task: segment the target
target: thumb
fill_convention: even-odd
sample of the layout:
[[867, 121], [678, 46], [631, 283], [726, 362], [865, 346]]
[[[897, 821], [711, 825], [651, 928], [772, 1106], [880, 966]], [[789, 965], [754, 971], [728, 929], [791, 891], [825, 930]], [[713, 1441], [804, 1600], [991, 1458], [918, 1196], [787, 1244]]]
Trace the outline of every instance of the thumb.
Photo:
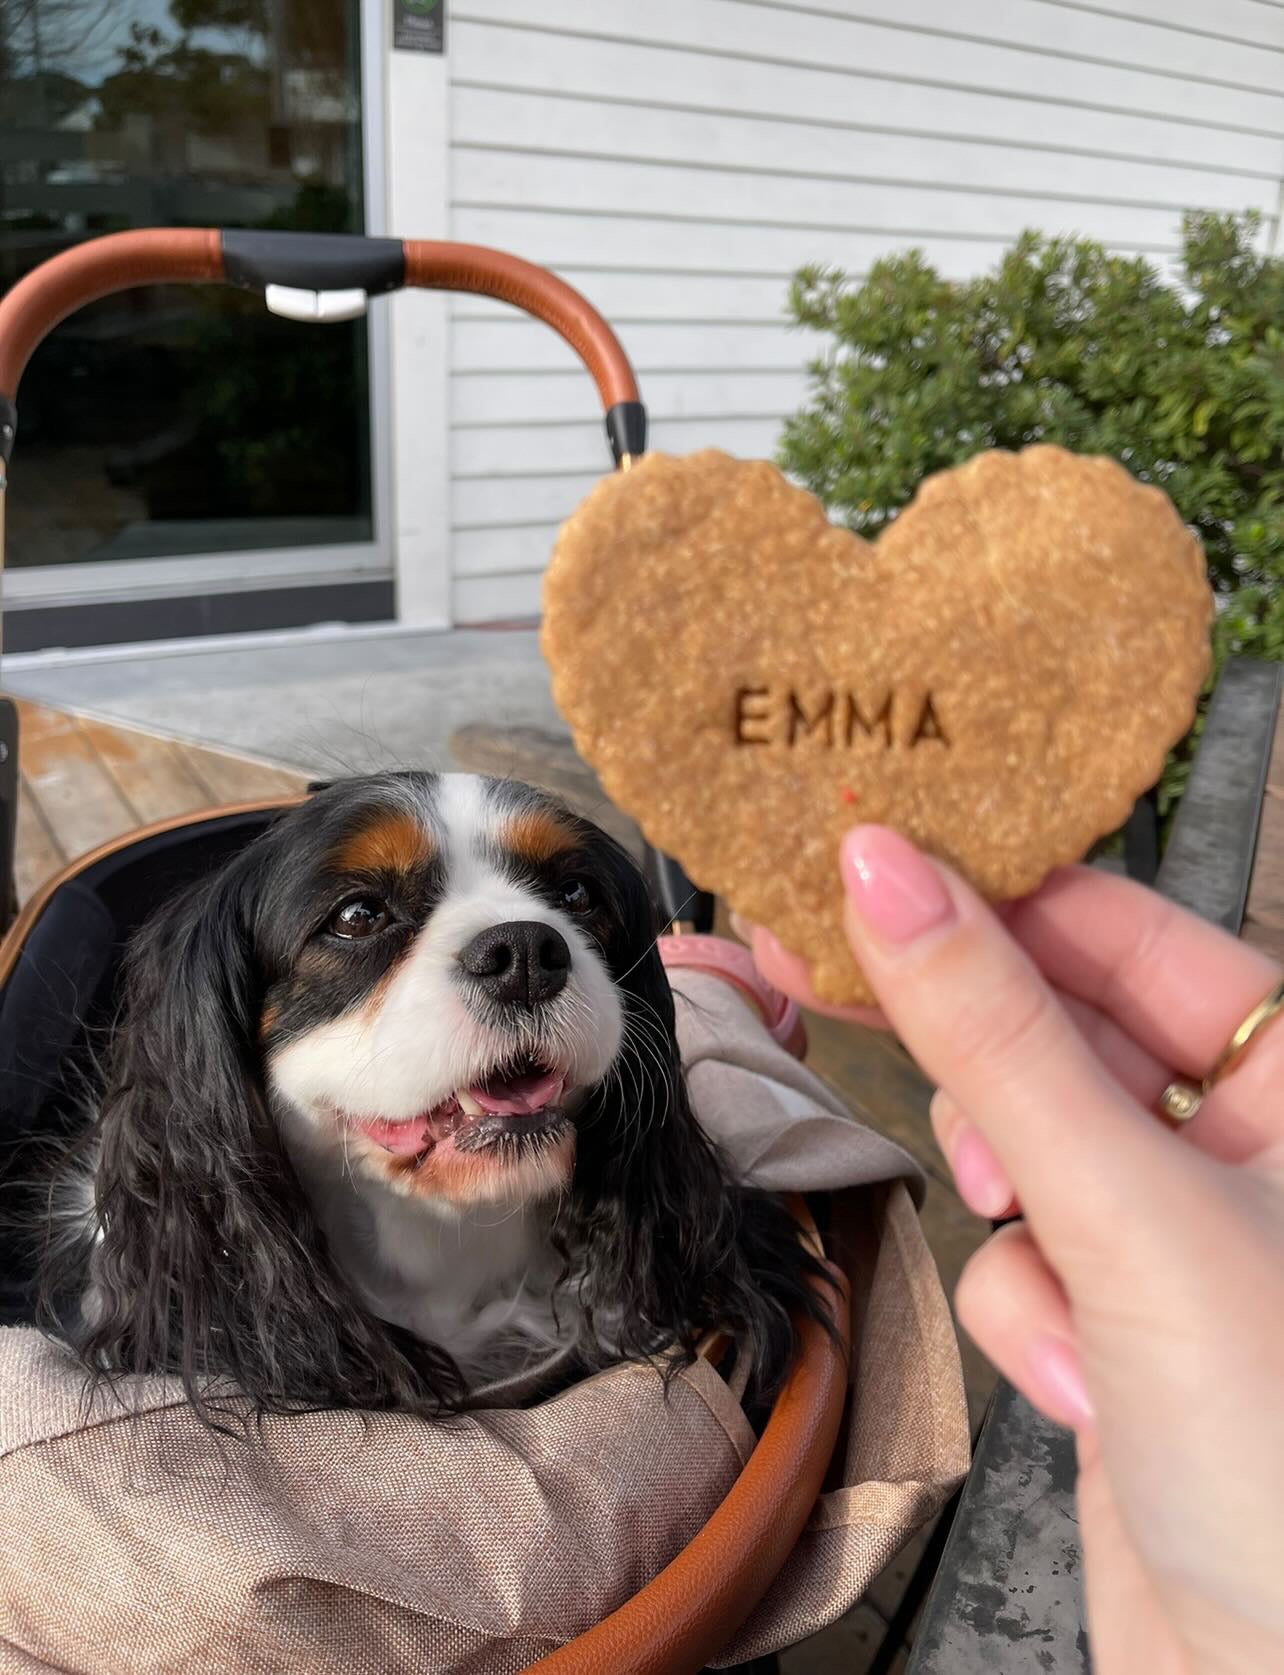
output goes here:
[[1132, 1241], [1145, 1228], [1147, 1204], [1162, 1205], [1165, 1177], [1186, 1174], [1188, 1156], [1163, 1126], [1122, 1089], [1087, 1045], [1043, 976], [967, 883], [887, 828], [861, 826], [847, 833], [839, 860], [847, 899], [846, 923], [852, 948], [895, 1031], [929, 1077], [945, 1089], [984, 1135], [1005, 1171], [1046, 1254], [1070, 1287], [1077, 1261], [1110, 1259], [1125, 1226]]

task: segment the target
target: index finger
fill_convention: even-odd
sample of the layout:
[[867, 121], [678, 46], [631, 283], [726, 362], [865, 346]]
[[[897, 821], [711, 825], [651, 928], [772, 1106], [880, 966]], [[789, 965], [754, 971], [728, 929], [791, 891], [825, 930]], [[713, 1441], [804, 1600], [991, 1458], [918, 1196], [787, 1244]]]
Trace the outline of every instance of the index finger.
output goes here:
[[1086, 1257], [1098, 1268], [1121, 1229], [1149, 1227], [1156, 1204], [1162, 1221], [1188, 1197], [1195, 1154], [1175, 1141], [1118, 1083], [1084, 1040], [1034, 963], [966, 882], [889, 830], [867, 826], [848, 833], [842, 851], [848, 897], [848, 927], [855, 953], [904, 1043], [931, 1078], [945, 1088], [990, 1142], [1055, 1267], [1076, 1268]]

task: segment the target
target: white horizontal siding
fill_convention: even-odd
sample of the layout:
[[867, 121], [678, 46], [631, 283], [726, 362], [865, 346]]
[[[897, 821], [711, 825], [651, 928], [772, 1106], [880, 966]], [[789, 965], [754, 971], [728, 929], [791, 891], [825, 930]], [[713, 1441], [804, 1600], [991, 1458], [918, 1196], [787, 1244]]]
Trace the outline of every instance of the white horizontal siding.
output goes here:
[[[786, 317], [785, 300], [789, 271], [784, 269], [766, 275], [662, 271], [640, 267], [625, 269], [562, 266], [559, 272], [617, 326], [628, 321], [685, 321], [711, 319], [778, 322]], [[477, 296], [457, 296], [453, 309], [455, 320], [512, 319], [515, 313], [508, 305]]]
[[696, 169], [730, 169], [769, 177], [802, 174], [818, 180], [860, 181], [901, 186], [1032, 194], [1046, 201], [1130, 202], [1149, 207], [1185, 208], [1194, 200], [1237, 210], [1250, 201], [1272, 210], [1277, 181], [1264, 156], [1234, 169], [1200, 162], [1129, 159], [1128, 175], [1120, 179], [1119, 157], [1080, 151], [1064, 178], [1049, 159], [1065, 150], [1048, 137], [1021, 145], [1000, 140], [966, 139], [873, 130], [841, 129], [802, 117], [792, 120], [633, 104], [624, 112], [608, 100], [460, 85], [454, 95], [453, 136], [456, 147], [483, 148], [669, 163]]
[[1046, 5], [1087, 13], [1153, 23], [1180, 34], [1190, 32], [1204, 39], [1228, 39], [1246, 45], [1282, 50], [1284, 26], [1276, 14], [1282, 9], [1275, 0], [1202, 0], [1043, 0]]
[[[1269, 78], [1272, 65], [1260, 49], [1284, 50], [1284, 27], [1276, 6], [1257, 0], [1141, 0], [1141, 4], [1092, 0], [958, 0], [946, 10], [937, 0], [860, 0], [859, 14], [863, 19], [909, 30], [1076, 57], [1130, 69], [1139, 65], [1187, 78], [1196, 63], [1202, 77], [1278, 91]], [[851, 17], [858, 8], [827, 0], [743, 0], [770, 9]]]
[[[717, 322], [674, 323], [664, 322], [617, 326], [617, 331], [639, 376], [661, 371], [758, 369], [787, 371], [797, 367], [802, 357], [803, 338], [786, 324], [749, 325]], [[453, 331], [453, 363], [458, 373], [495, 373], [552, 372], [573, 370], [580, 364], [574, 352], [544, 325], [518, 319], [513, 321], [469, 320], [455, 323]]]
[[[1176, 253], [1184, 208], [1257, 209], [1276, 238], [1284, 160], [1284, 6], [1257, 0], [959, 0], [653, 0], [642, 12], [589, 0], [458, 0], [451, 26], [451, 237], [510, 249], [561, 272], [613, 322], [638, 372], [656, 448], [677, 452], [715, 445], [752, 458], [773, 452], [783, 418], [806, 397], [805, 365], [821, 342], [787, 327], [783, 306], [790, 274], [811, 261], [863, 275], [882, 254], [914, 244], [950, 278], [988, 268], [1024, 227], [1084, 235], [1166, 265]], [[453, 302], [450, 332], [454, 605], [458, 621], [519, 616], [537, 607], [539, 578], [558, 527], [608, 462], [592, 383], [555, 334], [481, 298]]]
[[[498, 525], [492, 527], [456, 530], [454, 542], [455, 575], [457, 580], [515, 573], [541, 568], [550, 552], [562, 519], [557, 518], [538, 523]], [[530, 563], [532, 551], [542, 555], [537, 566]]]
[[[451, 469], [458, 482], [477, 480], [490, 484], [544, 474], [599, 474], [608, 460], [604, 427], [597, 416], [586, 422], [496, 425], [457, 429], [452, 440]], [[651, 416], [651, 446], [660, 452], [685, 453], [712, 446], [745, 458], [769, 457], [778, 439], [779, 425], [774, 413], [766, 417], [710, 417], [687, 419]]]
[[[1284, 113], [1284, 90], [1260, 73], [1254, 84], [1229, 83], [1204, 75], [1202, 49], [1194, 42], [1185, 74], [1157, 71], [1145, 60], [1124, 65], [1079, 56], [1091, 31], [1064, 25], [1039, 51], [961, 35], [950, 28], [964, 10], [944, 0], [923, 9], [937, 13], [936, 26], [913, 28], [866, 22], [852, 7], [804, 10], [732, 0], [649, 0], [644, 10], [605, 4], [598, 0], [467, 0], [455, 14], [460, 25], [501, 24], [521, 31], [535, 56], [543, 43], [567, 35], [640, 45], [656, 41], [726, 60], [843, 72], [858, 79], [996, 91], [1098, 109], [1131, 110], [1188, 120], [1197, 109], [1199, 122], [1279, 134]], [[1014, 0], [1024, 10], [1031, 0]]]
[[[830, 124], [838, 131], [910, 133], [951, 140], [981, 137], [1022, 146], [1030, 143], [1101, 154], [1232, 168], [1263, 167], [1261, 147], [1245, 146], [1240, 122], [1228, 128], [1204, 121], [1197, 96], [1179, 116], [1149, 115], [1139, 103], [1106, 109], [1048, 100], [1019, 85], [1009, 90], [887, 80], [855, 72], [715, 56], [683, 49], [546, 34], [517, 26], [484, 26], [464, 21], [454, 25], [454, 78], [469, 84], [620, 102], [623, 107], [603, 132], [603, 148], [614, 150], [628, 131], [628, 109], [638, 104]], [[787, 38], [791, 18], [784, 18], [780, 27]]]
[[[571, 373], [540, 375], [456, 375], [452, 380], [452, 414], [454, 431], [499, 426], [535, 427], [568, 422], [600, 421], [601, 411], [592, 385], [581, 369]], [[806, 382], [802, 369], [781, 373], [738, 369], [731, 372], [689, 371], [648, 375], [644, 394], [650, 418], [654, 423], [671, 419], [712, 420], [721, 416], [770, 417], [790, 412], [804, 398]]]
[[529, 620], [539, 615], [541, 570], [528, 567], [512, 573], [480, 577], [457, 577], [453, 590], [454, 619], [459, 623], [508, 622]]
[[454, 167], [460, 198], [483, 206], [540, 204], [564, 213], [657, 218], [710, 226], [735, 225], [784, 229], [873, 232], [884, 238], [1010, 239], [1051, 212], [1060, 226], [1075, 231], [1089, 219], [1103, 242], [1153, 248], [1171, 244], [1178, 233], [1180, 206], [1148, 207], [1143, 200], [1054, 200], [1045, 195], [989, 192], [982, 176], [978, 190], [907, 181], [892, 183], [704, 166], [700, 167], [456, 147]]
[[599, 462], [588, 470], [576, 473], [518, 474], [493, 479], [461, 478], [454, 484], [453, 505], [456, 531], [482, 530], [562, 522], [588, 493], [603, 472]]
[[[890, 250], [913, 244], [950, 276], [960, 276], [991, 264], [1009, 240], [1001, 233], [963, 238], [943, 237], [931, 229], [890, 234], [877, 229], [845, 230], [838, 226], [806, 227], [692, 219], [614, 213], [595, 214], [529, 207], [457, 205], [451, 218], [456, 238], [520, 251], [528, 259], [556, 268], [619, 265], [632, 250], [639, 261], [677, 273], [688, 267], [705, 272], [721, 269], [728, 273], [789, 273], [806, 262], [836, 263], [857, 274], [866, 271], [872, 262]], [[1175, 248], [1175, 236], [1156, 251]]]

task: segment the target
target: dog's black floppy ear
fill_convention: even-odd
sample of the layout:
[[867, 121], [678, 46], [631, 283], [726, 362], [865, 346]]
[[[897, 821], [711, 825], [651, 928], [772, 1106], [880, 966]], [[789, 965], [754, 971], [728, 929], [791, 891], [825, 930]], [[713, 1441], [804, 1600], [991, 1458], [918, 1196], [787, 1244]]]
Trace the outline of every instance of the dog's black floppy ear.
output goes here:
[[258, 1045], [263, 981], [255, 955], [253, 917], [270, 885], [271, 848], [260, 841], [218, 875], [160, 912], [127, 951], [124, 1008], [107, 1060], [98, 1124], [100, 1159], [95, 1181], [97, 1238], [88, 1251], [88, 1285], [74, 1342], [92, 1372], [180, 1373], [190, 1397], [208, 1420], [218, 1412], [212, 1387], [228, 1378], [262, 1411], [332, 1405], [436, 1411], [452, 1389], [453, 1368], [438, 1352], [414, 1347], [366, 1315], [334, 1267], [263, 1097]]
[[790, 1365], [796, 1342], [795, 1318], [806, 1313], [833, 1327], [807, 1280], [825, 1271], [801, 1246], [793, 1219], [778, 1198], [741, 1187], [699, 1125], [689, 1101], [676, 1035], [674, 997], [656, 944], [657, 914], [639, 870], [619, 846], [606, 839], [599, 858], [624, 932], [610, 959], [626, 1013], [626, 1035], [619, 1062], [581, 1119], [575, 1196], [587, 1245], [583, 1299], [603, 1311], [602, 1326], [627, 1354], [644, 1355], [675, 1341], [683, 1352], [676, 1365], [693, 1358], [699, 1340], [710, 1328], [727, 1327], [752, 1368], [747, 1394], [750, 1404], [772, 1399]]

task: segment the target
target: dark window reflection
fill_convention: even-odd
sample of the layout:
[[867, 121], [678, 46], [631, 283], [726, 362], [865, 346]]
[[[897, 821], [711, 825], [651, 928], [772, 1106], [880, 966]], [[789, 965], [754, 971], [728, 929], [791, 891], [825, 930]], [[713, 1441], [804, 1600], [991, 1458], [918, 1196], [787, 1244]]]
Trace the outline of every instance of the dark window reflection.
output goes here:
[[[19, 436], [8, 506], [8, 560], [27, 566], [368, 540], [372, 533], [365, 322], [312, 328], [268, 317], [261, 300], [208, 285], [134, 291], [84, 310], [62, 325], [34, 356], [21, 387]], [[209, 225], [359, 232], [362, 228], [358, 5], [344, 0], [0, 0], [0, 290], [41, 261], [89, 235], [148, 225]]]

